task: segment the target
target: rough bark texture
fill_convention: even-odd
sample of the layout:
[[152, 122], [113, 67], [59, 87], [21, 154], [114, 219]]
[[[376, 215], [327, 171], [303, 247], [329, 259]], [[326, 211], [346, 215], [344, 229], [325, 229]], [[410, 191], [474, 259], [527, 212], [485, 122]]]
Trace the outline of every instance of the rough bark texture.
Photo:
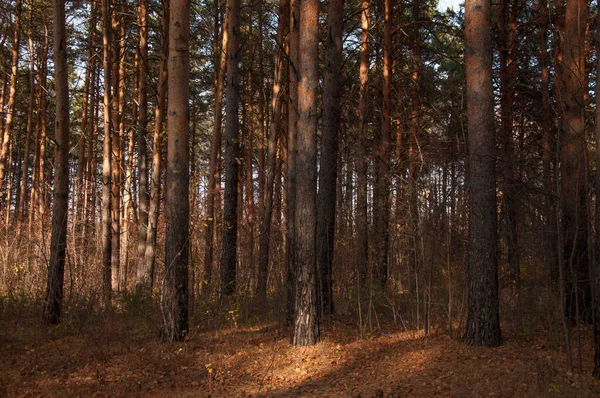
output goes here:
[[465, 16], [465, 59], [467, 82], [467, 114], [469, 141], [469, 177], [470, 203], [469, 226], [469, 288], [467, 330], [463, 338], [466, 344], [474, 346], [498, 346], [502, 341], [499, 319], [498, 274], [496, 252], [496, 226], [495, 145], [492, 73], [492, 54], [490, 20], [490, 0], [467, 0]]
[[111, 236], [111, 179], [112, 159], [111, 136], [111, 112], [110, 108], [111, 100], [111, 95], [110, 91], [111, 83], [111, 52], [110, 45], [111, 39], [110, 14], [110, 0], [102, 0], [103, 36], [103, 51], [104, 87], [103, 107], [104, 121], [103, 160], [102, 173], [102, 194], [101, 217], [102, 260], [103, 290], [103, 298], [105, 307], [110, 307], [111, 301], [111, 251], [112, 247]]
[[340, 102], [342, 70], [342, 36], [344, 0], [332, 0], [329, 5], [327, 20], [327, 32], [325, 54], [325, 67], [323, 89], [323, 125], [321, 139], [321, 152], [319, 172], [319, 189], [317, 231], [317, 257], [319, 277], [320, 303], [320, 311], [324, 314], [330, 314], [334, 313], [332, 269], [334, 249], [337, 183], [338, 171], [338, 155], [341, 106]]
[[168, 78], [168, 98], [167, 125], [168, 137], [167, 156], [166, 201], [165, 276], [162, 299], [163, 325], [163, 341], [182, 341], [188, 330], [188, 269], [189, 247], [189, 89], [189, 30], [190, 7], [189, 0], [171, 0], [170, 11]]
[[287, 323], [293, 323], [295, 308], [295, 272], [296, 268], [295, 261], [295, 243], [296, 181], [296, 166], [297, 150], [296, 146], [298, 129], [297, 123], [298, 119], [298, 80], [299, 50], [299, 32], [300, 0], [290, 0], [290, 20], [289, 24], [290, 30], [288, 46], [289, 46], [288, 97], [288, 109], [287, 164], [287, 213], [286, 217], [287, 223], [286, 235], [287, 288]]
[[140, 50], [138, 102], [139, 107], [137, 125], [138, 166], [139, 190], [139, 204], [137, 258], [138, 269], [137, 280], [137, 287], [138, 291], [149, 291], [152, 285], [153, 277], [153, 269], [149, 269], [147, 262], [144, 261], [145, 257], [148, 225], [148, 208], [149, 204], [148, 181], [147, 154], [147, 146], [146, 142], [148, 119], [148, 101], [147, 86], [148, 56], [148, 32], [147, 19], [148, 7], [147, 0], [140, 0], [139, 5], [140, 43]]
[[378, 142], [377, 156], [375, 164], [376, 168], [376, 178], [374, 190], [374, 228], [376, 255], [376, 276], [383, 288], [386, 284], [388, 277], [389, 229], [390, 205], [390, 190], [391, 178], [389, 166], [391, 157], [391, 75], [392, 61], [391, 56], [392, 48], [391, 25], [392, 8], [390, 0], [385, 0], [385, 9], [383, 64], [383, 88], [382, 125]]
[[55, 132], [55, 154], [54, 197], [52, 221], [52, 232], [47, 286], [44, 304], [44, 321], [49, 324], [57, 324], [60, 320], [61, 306], [63, 293], [64, 271], [66, 253], [69, 179], [68, 157], [69, 141], [69, 101], [67, 55], [67, 43], [65, 21], [65, 0], [53, 0], [53, 24], [56, 105]]
[[356, 227], [357, 235], [357, 269], [360, 280], [360, 285], [364, 286], [366, 280], [368, 269], [368, 241], [367, 186], [367, 170], [368, 166], [367, 149], [368, 144], [367, 115], [368, 80], [370, 43], [369, 32], [370, 19], [369, 14], [369, 4], [367, 0], [362, 0], [361, 22], [362, 30], [360, 56], [360, 91], [358, 111], [359, 115], [358, 160], [357, 175], [358, 173], [357, 189]]
[[226, 138], [224, 162], [225, 166], [225, 183], [223, 221], [223, 231], [221, 265], [221, 295], [230, 296], [235, 292], [236, 284], [237, 244], [237, 211], [239, 170], [238, 163], [240, 156], [239, 127], [239, 117], [238, 113], [239, 103], [239, 52], [240, 42], [239, 19], [240, 4], [239, 0], [229, 0], [228, 4], [229, 22], [229, 35], [227, 76], [226, 101]]
[[[590, 273], [593, 282], [592, 289], [594, 293], [594, 346], [595, 350], [594, 359], [594, 368], [592, 374], [596, 379], [600, 379], [600, 264], [600, 239], [597, 235], [595, 242], [596, 257], [593, 272]], [[596, 74], [596, 107], [595, 130], [596, 152], [595, 151], [596, 173], [595, 179], [596, 187], [596, 207], [595, 220], [596, 232], [600, 231], [600, 197], [598, 189], [600, 188], [600, 73]], [[596, 53], [600, 55], [600, 42], [596, 42]], [[597, 67], [600, 71], [600, 57], [597, 57]], [[600, 16], [597, 16], [597, 21], [600, 20]], [[597, 3], [600, 5], [600, 1]]]
[[319, 0], [300, 0], [299, 46], [300, 60], [299, 64], [298, 107], [297, 166], [297, 176], [295, 238], [296, 283], [295, 296], [295, 309], [293, 329], [292, 344], [298, 346], [314, 345], [319, 341], [319, 324], [317, 310], [318, 299], [316, 265], [316, 230], [317, 138], [317, 100], [318, 70], [318, 30]]
[[[281, 131], [282, 94], [283, 90], [284, 64], [284, 56], [282, 47], [280, 45], [275, 63], [276, 67], [273, 88], [273, 92], [271, 104], [272, 109], [269, 134], [268, 139], [265, 190], [263, 199], [264, 207], [262, 214], [259, 248], [258, 281], [257, 288], [257, 297], [264, 298], [266, 294], [268, 274], [269, 256], [271, 233], [271, 221], [273, 213], [274, 201], [273, 196], [276, 171], [277, 150], [279, 138]], [[279, 21], [277, 39], [278, 44], [283, 42], [288, 29], [288, 21], [286, 17], [289, 13], [289, 0], [280, 0], [279, 9]]]

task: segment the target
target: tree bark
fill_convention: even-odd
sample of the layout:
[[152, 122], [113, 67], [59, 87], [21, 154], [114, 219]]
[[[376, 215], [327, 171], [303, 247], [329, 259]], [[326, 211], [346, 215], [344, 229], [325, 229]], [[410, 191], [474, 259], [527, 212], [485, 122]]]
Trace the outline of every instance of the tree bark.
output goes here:
[[338, 140], [340, 127], [341, 105], [340, 97], [341, 93], [342, 65], [343, 60], [342, 49], [343, 14], [344, 0], [331, 0], [327, 18], [327, 35], [325, 53], [325, 67], [323, 89], [323, 126], [321, 138], [321, 163], [319, 169], [319, 196], [317, 210], [317, 257], [319, 277], [320, 303], [320, 312], [325, 315], [334, 313], [332, 269], [334, 250], [337, 183], [338, 173]]
[[103, 156], [102, 179], [101, 237], [102, 241], [103, 298], [106, 309], [110, 309], [112, 292], [111, 285], [111, 256], [112, 250], [111, 211], [112, 205], [111, 201], [112, 159], [111, 124], [111, 94], [110, 90], [111, 86], [111, 31], [110, 16], [111, 0], [102, 0], [103, 36], [103, 58], [104, 80], [103, 112], [104, 122]]
[[274, 78], [271, 105], [272, 110], [269, 131], [267, 150], [266, 177], [263, 200], [264, 208], [262, 214], [259, 249], [259, 259], [258, 272], [257, 295], [260, 299], [265, 299], [268, 276], [269, 253], [271, 234], [271, 225], [274, 203], [273, 197], [276, 171], [277, 152], [279, 137], [281, 130], [282, 92], [283, 87], [284, 65], [283, 42], [288, 30], [288, 20], [286, 17], [289, 13], [289, 0], [280, 0], [279, 9], [279, 20], [277, 37], [278, 49], [275, 64], [275, 74]]
[[502, 342], [499, 317], [498, 276], [496, 252], [496, 227], [497, 223], [496, 208], [495, 153], [494, 112], [492, 77], [492, 51], [490, 17], [490, 0], [467, 0], [465, 14], [465, 60], [467, 83], [467, 117], [469, 137], [469, 163], [468, 176], [470, 196], [469, 235], [469, 290], [467, 328], [463, 340], [467, 344], [473, 346], [499, 346]]
[[56, 147], [55, 152], [54, 198], [52, 222], [52, 232], [47, 286], [44, 304], [44, 321], [49, 324], [57, 324], [60, 320], [61, 306], [63, 293], [64, 273], [67, 239], [69, 176], [68, 160], [69, 140], [69, 101], [67, 55], [67, 42], [65, 22], [65, 0], [53, 0], [53, 22], [55, 79], [56, 101], [55, 138]]
[[317, 311], [318, 297], [316, 266], [316, 215], [317, 161], [317, 96], [318, 74], [318, 32], [319, 0], [300, 0], [299, 55], [298, 113], [297, 160], [296, 166], [297, 176], [295, 238], [296, 283], [295, 294], [295, 311], [292, 340], [292, 344], [298, 346], [315, 345], [319, 338], [319, 323]]
[[162, 0], [163, 11], [161, 19], [162, 23], [162, 51], [159, 69], [159, 76], [154, 128], [153, 141], [152, 170], [148, 227], [146, 239], [144, 264], [145, 276], [143, 279], [145, 283], [149, 282], [149, 291], [152, 291], [153, 283], [153, 279], [156, 255], [156, 242], [157, 236], [160, 201], [161, 171], [161, 157], [163, 149], [164, 111], [166, 103], [167, 85], [168, 74], [167, 69], [169, 34], [169, 0]]
[[367, 187], [367, 179], [368, 157], [367, 152], [368, 140], [367, 117], [368, 81], [370, 46], [369, 27], [370, 29], [370, 13], [368, 0], [362, 0], [361, 23], [362, 32], [361, 37], [360, 62], [360, 84], [358, 114], [359, 113], [358, 149], [357, 184], [357, 198], [356, 221], [357, 243], [357, 261], [356, 265], [358, 273], [360, 287], [364, 286], [366, 281], [368, 269], [368, 210]]
[[[13, 45], [11, 52], [11, 75], [9, 93], [7, 105], [7, 114], [1, 143], [0, 154], [0, 189], [3, 189], [5, 183], [7, 178], [7, 171], [10, 166], [8, 159], [14, 124], [15, 108], [15, 101], [17, 86], [19, 58], [20, 34], [20, 19], [22, 8], [22, 0], [17, 0], [15, 6], [14, 24]], [[10, 198], [11, 192], [7, 189], [7, 199], [5, 205], [10, 209]]]
[[168, 112], [167, 127], [168, 135], [167, 156], [166, 203], [165, 277], [162, 301], [162, 307], [164, 327], [163, 332], [163, 341], [183, 341], [188, 331], [188, 270], [189, 248], [189, 72], [190, 0], [171, 0], [170, 7], [168, 81]]
[[287, 293], [287, 321], [290, 325], [294, 320], [295, 307], [295, 286], [296, 274], [295, 251], [296, 189], [296, 170], [298, 123], [298, 86], [299, 76], [298, 72], [299, 62], [299, 33], [300, 11], [300, 0], [290, 0], [289, 43], [288, 41], [289, 51], [288, 92], [288, 117], [287, 158], [288, 162], [287, 169], [287, 213], [286, 218], [287, 226], [286, 231]]
[[[222, 136], [222, 105], [224, 85], [227, 62], [227, 57], [229, 42], [229, 11], [226, 11], [222, 31], [221, 46], [214, 45], [216, 53], [214, 59], [215, 78], [214, 123], [211, 147], [211, 155], [209, 167], [209, 184], [207, 198], [207, 212], [205, 221], [207, 225], [205, 232], [204, 280], [204, 284], [208, 287], [212, 282], [212, 272], [214, 260], [214, 250], [216, 246], [216, 232], [215, 225], [219, 225], [217, 218], [217, 209], [220, 214], [221, 160]], [[215, 12], [215, 26], [218, 26], [218, 1], [215, 0], [217, 10]], [[218, 31], [218, 27], [214, 28]]]
[[148, 191], [147, 149], [146, 142], [148, 119], [148, 105], [147, 82], [148, 60], [148, 22], [147, 20], [148, 8], [147, 0], [139, 0], [140, 51], [138, 103], [139, 108], [138, 113], [137, 129], [138, 163], [138, 175], [139, 181], [138, 186], [139, 192], [138, 213], [138, 232], [137, 255], [138, 272], [137, 276], [136, 289], [140, 292], [151, 292], [153, 278], [152, 269], [147, 268], [148, 264], [144, 261], [145, 257], [149, 216], [148, 215], [149, 196]]
[[221, 267], [221, 297], [233, 295], [236, 289], [237, 243], [237, 212], [239, 168], [238, 163], [240, 159], [239, 124], [238, 114], [239, 104], [239, 54], [240, 42], [239, 19], [240, 4], [239, 0], [229, 0], [228, 5], [229, 20], [228, 33], [229, 38], [227, 55], [228, 61], [227, 69], [226, 102], [226, 123], [225, 170], [225, 185], [223, 219], [223, 229]]

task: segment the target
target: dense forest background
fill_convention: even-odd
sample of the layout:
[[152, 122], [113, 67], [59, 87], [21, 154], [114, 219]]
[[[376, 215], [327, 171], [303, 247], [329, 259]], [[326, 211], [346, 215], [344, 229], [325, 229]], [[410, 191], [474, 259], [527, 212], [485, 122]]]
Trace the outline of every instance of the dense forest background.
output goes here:
[[149, 321], [165, 341], [184, 341], [193, 331], [220, 330], [273, 322], [289, 328], [292, 345], [315, 345], [336, 319], [346, 319], [357, 337], [366, 339], [393, 330], [463, 338], [468, 345], [496, 347], [504, 342], [499, 326], [524, 337], [539, 329], [555, 335], [569, 372], [594, 359], [594, 377], [600, 378], [600, 299], [599, 245], [600, 126], [598, 6], [582, 0], [467, 0], [466, 8], [439, 10], [437, 0], [247, 0], [119, 0], [63, 1], [15, 0], [0, 4], [0, 215], [0, 310], [4, 319], [15, 319], [24, 305], [47, 325], [78, 323], [90, 316], [117, 317], [132, 312]]

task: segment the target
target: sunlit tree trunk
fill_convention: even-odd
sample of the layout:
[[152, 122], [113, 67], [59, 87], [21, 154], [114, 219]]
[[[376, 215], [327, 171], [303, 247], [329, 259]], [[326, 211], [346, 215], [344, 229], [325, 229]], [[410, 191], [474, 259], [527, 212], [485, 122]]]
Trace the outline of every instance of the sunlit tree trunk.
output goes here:
[[318, 75], [318, 32], [319, 0], [300, 0], [299, 51], [298, 118], [296, 173], [296, 205], [295, 240], [294, 244], [296, 269], [295, 307], [292, 340], [292, 344], [298, 346], [315, 345], [319, 338], [319, 323], [317, 311], [318, 299], [316, 264], [316, 223], [317, 165], [317, 97]]
[[[17, 0], [15, 6], [13, 44], [11, 51], [11, 74], [6, 114], [6, 120], [2, 136], [0, 151], [0, 189], [3, 189], [5, 183], [7, 178], [8, 169], [10, 165], [8, 161], [9, 154], [14, 125], [15, 107], [15, 102], [17, 86], [19, 59], [20, 33], [20, 19], [22, 8], [22, 0]], [[5, 204], [10, 211], [10, 198], [11, 192], [7, 189], [7, 199]]]
[[61, 306], [63, 293], [64, 269], [66, 253], [69, 181], [68, 155], [69, 147], [69, 101], [67, 55], [67, 42], [65, 22], [65, 0], [53, 0], [53, 26], [56, 104], [55, 133], [54, 138], [56, 143], [54, 166], [55, 170], [54, 177], [54, 191], [52, 223], [52, 232], [47, 286], [44, 304], [44, 321], [49, 324], [57, 324], [60, 320]]
[[147, 92], [148, 52], [148, 25], [147, 21], [148, 9], [147, 0], [139, 0], [140, 52], [138, 102], [137, 138], [138, 160], [138, 177], [139, 181], [138, 186], [139, 193], [138, 210], [138, 231], [137, 254], [137, 266], [138, 270], [137, 279], [137, 288], [148, 291], [152, 284], [153, 275], [150, 269], [146, 269], [148, 264], [144, 262], [147, 241], [149, 196], [148, 187], [147, 145], [146, 142], [148, 119], [148, 96]]
[[170, 0], [169, 46], [169, 54], [178, 54], [169, 58], [168, 65], [168, 111], [167, 128], [168, 136], [167, 157], [166, 202], [165, 278], [162, 300], [163, 324], [163, 341], [182, 341], [188, 332], [188, 271], [189, 249], [189, 78], [190, 70], [189, 66], [190, 6], [189, 0]]
[[164, 113], [166, 103], [167, 85], [167, 78], [168, 76], [167, 69], [169, 34], [169, 0], [163, 0], [163, 11], [161, 19], [162, 23], [162, 51], [159, 69], [159, 75], [153, 139], [152, 169], [149, 214], [149, 218], [145, 251], [144, 265], [146, 273], [145, 281], [149, 282], [150, 291], [152, 290], [153, 284], [153, 279], [156, 256], [156, 240], [158, 228], [159, 208], [160, 204], [161, 170], [162, 166], [161, 157], [163, 149]]
[[496, 252], [497, 247], [496, 236], [497, 217], [496, 199], [494, 110], [492, 78], [492, 51], [490, 17], [490, 0], [467, 0], [465, 15], [465, 60], [467, 83], [467, 117], [469, 137], [469, 165], [468, 173], [470, 201], [469, 230], [469, 290], [467, 328], [463, 340], [467, 344], [473, 346], [498, 346], [502, 341], [499, 318], [498, 271]]
[[358, 112], [359, 119], [358, 134], [357, 200], [356, 217], [357, 249], [356, 264], [361, 286], [365, 285], [368, 269], [368, 225], [367, 176], [368, 161], [367, 148], [368, 142], [367, 117], [368, 83], [370, 45], [369, 27], [370, 29], [370, 12], [368, 0], [362, 0], [361, 22], [362, 32], [361, 37], [360, 60], [360, 86]]
[[111, 22], [110, 18], [111, 6], [111, 0], [102, 0], [103, 36], [103, 58], [104, 80], [103, 110], [104, 126], [102, 180], [101, 236], [102, 242], [102, 258], [103, 298], [105, 307], [108, 309], [111, 305], [112, 288], [111, 283], [111, 255], [112, 251], [111, 210], [112, 206], [111, 193], [111, 179], [112, 160], [111, 125], [111, 64]]

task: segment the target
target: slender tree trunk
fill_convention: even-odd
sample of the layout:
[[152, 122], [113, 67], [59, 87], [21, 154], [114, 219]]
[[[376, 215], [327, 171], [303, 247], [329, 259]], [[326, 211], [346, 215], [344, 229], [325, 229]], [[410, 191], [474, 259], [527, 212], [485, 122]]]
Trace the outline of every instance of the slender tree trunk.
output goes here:
[[[17, 0], [15, 7], [14, 23], [13, 46], [11, 52], [11, 76], [7, 108], [7, 112], [6, 120], [2, 137], [0, 152], [0, 189], [2, 189], [6, 181], [10, 165], [8, 161], [12, 136], [13, 132], [15, 111], [15, 102], [17, 86], [19, 59], [20, 33], [20, 19], [22, 8], [22, 0]], [[11, 192], [7, 189], [7, 200], [5, 204], [10, 211], [10, 198]]]
[[385, 5], [384, 15], [385, 19], [384, 28], [383, 71], [383, 89], [382, 124], [376, 162], [376, 173], [377, 179], [374, 191], [374, 224], [377, 268], [376, 275], [382, 287], [386, 284], [388, 276], [389, 232], [390, 200], [390, 189], [391, 177], [389, 168], [391, 159], [391, 84], [392, 62], [391, 54], [392, 48], [391, 25], [392, 6], [390, 0], [385, 0]]
[[370, 12], [368, 0], [362, 0], [361, 22], [362, 32], [361, 38], [360, 61], [360, 86], [358, 111], [359, 115], [358, 162], [357, 172], [358, 176], [357, 185], [357, 208], [356, 213], [357, 249], [357, 269], [360, 280], [360, 287], [365, 285], [368, 269], [368, 210], [367, 187], [367, 179], [368, 157], [367, 152], [368, 140], [367, 117], [368, 82], [370, 44], [369, 27], [370, 29]]
[[122, 29], [123, 21], [120, 15], [122, 6], [121, 0], [117, 0], [114, 5], [111, 16], [113, 39], [112, 45], [113, 57], [112, 67], [113, 85], [112, 110], [113, 114], [111, 121], [112, 135], [111, 139], [112, 147], [112, 183], [111, 188], [112, 192], [111, 225], [112, 223], [111, 248], [111, 283], [113, 291], [119, 291], [120, 257], [121, 223], [121, 144], [122, 138], [121, 134], [122, 110], [123, 99], [124, 69], [120, 66], [123, 64], [122, 55], [121, 37], [123, 33]]
[[287, 245], [286, 250], [287, 256], [286, 260], [287, 264], [287, 322], [291, 324], [294, 318], [295, 308], [296, 267], [295, 256], [295, 244], [296, 180], [296, 172], [298, 121], [298, 86], [299, 76], [298, 72], [299, 62], [299, 33], [300, 11], [300, 0], [290, 0], [289, 45], [288, 97], [288, 121], [287, 154], [288, 165], [287, 170], [287, 219], [286, 239]]
[[281, 130], [281, 120], [284, 68], [284, 50], [282, 46], [288, 29], [288, 22], [286, 17], [289, 13], [289, 0], [280, 0], [279, 9], [279, 21], [277, 37], [277, 42], [279, 46], [275, 63], [276, 67], [273, 85], [273, 94], [271, 104], [272, 109], [268, 140], [266, 172], [266, 177], [263, 200], [264, 206], [261, 223], [259, 257], [257, 295], [260, 299], [266, 298], [266, 291], [268, 275], [269, 253], [271, 234], [271, 225], [274, 203], [273, 195], [275, 182], [277, 153], [279, 137]]
[[189, 248], [189, 45], [190, 7], [189, 0], [170, 0], [169, 46], [169, 54], [177, 54], [177, 57], [170, 56], [168, 66], [168, 117], [167, 126], [168, 136], [167, 159], [166, 206], [165, 278], [162, 302], [164, 329], [163, 341], [182, 341], [188, 330], [188, 270]]
[[496, 251], [496, 228], [497, 222], [496, 205], [494, 109], [492, 78], [492, 51], [490, 17], [490, 0], [467, 0], [465, 15], [465, 61], [467, 81], [467, 117], [469, 133], [469, 173], [468, 177], [470, 194], [469, 239], [469, 291], [467, 329], [462, 341], [472, 346], [499, 346], [502, 342], [499, 317], [498, 274]]
[[296, 283], [295, 294], [295, 308], [292, 340], [292, 344], [298, 346], [315, 345], [319, 340], [318, 297], [316, 263], [316, 217], [317, 163], [317, 97], [318, 75], [318, 32], [319, 0], [300, 0], [299, 55], [298, 114], [297, 161], [296, 165], [297, 176], [295, 238]]
[[[594, 378], [600, 379], [600, 260], [600, 236], [597, 235], [600, 230], [600, 194], [598, 190], [600, 187], [600, 73], [596, 74], [596, 107], [595, 130], [596, 149], [595, 153], [596, 171], [596, 201], [595, 224], [597, 233], [595, 242], [596, 256], [593, 270], [590, 274], [592, 278], [592, 290], [594, 294], [594, 298], [593, 302], [594, 308], [594, 346], [595, 350], [594, 359], [594, 367], [592, 374]], [[600, 42], [596, 42], [596, 47], [597, 61], [596, 59], [597, 70], [600, 70]], [[600, 21], [600, 16], [596, 16], [596, 21]], [[600, 0], [596, 3], [600, 6]]]
[[163, 141], [162, 137], [164, 129], [164, 111], [166, 103], [167, 85], [167, 80], [168, 76], [167, 69], [169, 34], [169, 0], [163, 0], [162, 27], [162, 51], [159, 69], [159, 77], [157, 99], [155, 114], [155, 121], [153, 137], [153, 144], [152, 167], [149, 218], [145, 251], [144, 265], [147, 272], [146, 276], [151, 292], [153, 285], [153, 278], [156, 255], [156, 240], [158, 228], [159, 209], [160, 205], [161, 167], [161, 153], [163, 150]]
[[585, 33], [588, 11], [586, 2], [582, 0], [566, 0], [564, 31], [561, 35], [561, 44], [562, 62], [558, 68], [557, 84], [560, 96], [561, 128], [561, 158], [562, 220], [565, 266], [569, 277], [574, 283], [572, 288], [567, 284], [566, 308], [567, 315], [572, 322], [577, 322], [580, 314], [588, 314], [587, 321], [591, 321], [591, 295], [589, 277], [589, 265], [587, 251], [587, 198], [585, 128], [584, 112], [585, 70]]
[[555, 193], [555, 186], [553, 178], [552, 160], [556, 151], [555, 146], [552, 137], [556, 132], [554, 125], [555, 116], [552, 108], [550, 88], [550, 77], [548, 53], [547, 47], [548, 25], [548, 10], [546, 0], [540, 0], [540, 18], [539, 37], [538, 41], [539, 47], [539, 61], [541, 73], [541, 80], [543, 123], [542, 155], [543, 163], [543, 184], [546, 196], [545, 217], [545, 235], [546, 239], [545, 246], [545, 267], [548, 273], [550, 282], [555, 291], [558, 286], [558, 254], [556, 244], [556, 237], [554, 233], [557, 229], [555, 212], [556, 206], [556, 202], [554, 198]]
[[53, 0], [53, 24], [56, 103], [55, 136], [56, 147], [55, 152], [54, 198], [52, 224], [52, 233], [47, 287], [44, 305], [44, 321], [49, 324], [57, 324], [60, 320], [61, 307], [63, 292], [65, 258], [66, 254], [69, 180], [68, 158], [69, 142], [69, 101], [67, 55], [67, 42], [65, 22], [65, 0]]
[[146, 247], [149, 216], [148, 211], [149, 202], [148, 189], [147, 151], [146, 142], [148, 119], [148, 102], [147, 85], [148, 57], [148, 25], [147, 21], [148, 9], [147, 0], [140, 0], [139, 5], [140, 49], [138, 104], [139, 108], [138, 112], [137, 129], [138, 159], [139, 196], [138, 209], [139, 214], [138, 219], [138, 233], [137, 256], [138, 271], [136, 284], [138, 291], [144, 291], [149, 292], [153, 282], [153, 277], [152, 270], [147, 268], [148, 264], [144, 262]]
[[239, 169], [238, 164], [240, 156], [239, 131], [239, 117], [238, 113], [239, 105], [239, 53], [240, 43], [239, 18], [240, 4], [239, 0], [229, 0], [228, 5], [229, 20], [228, 33], [229, 39], [227, 52], [228, 62], [227, 68], [226, 103], [226, 121], [225, 170], [225, 185], [223, 219], [223, 229], [221, 267], [221, 297], [234, 295], [236, 287], [237, 243], [237, 210]]
[[[24, 220], [25, 212], [26, 192], [29, 185], [29, 165], [31, 138], [33, 131], [33, 122], [36, 112], [34, 108], [35, 93], [36, 89], [35, 84], [35, 69], [34, 44], [31, 30], [30, 28], [28, 37], [30, 58], [29, 63], [29, 89], [28, 110], [23, 164], [21, 176], [21, 185], [19, 199], [17, 206], [17, 221], [20, 225]], [[33, 8], [30, 12], [30, 17], [33, 18]]]
[[[220, 215], [221, 204], [220, 200], [221, 172], [222, 122], [222, 105], [224, 85], [227, 62], [227, 56], [229, 44], [229, 11], [227, 10], [225, 14], [225, 19], [222, 30], [221, 46], [214, 44], [215, 50], [214, 65], [215, 83], [214, 122], [209, 169], [209, 183], [207, 199], [207, 207], [205, 237], [204, 278], [204, 282], [208, 287], [212, 282], [212, 272], [214, 260], [214, 250], [216, 246], [216, 232], [215, 225], [219, 225], [217, 218], [217, 208]], [[218, 41], [218, 36], [216, 33], [218, 30], [218, 1], [214, 0], [216, 9], [215, 14], [215, 40]]]
[[319, 190], [317, 230], [317, 255], [319, 278], [320, 302], [320, 310], [322, 314], [330, 314], [334, 312], [332, 271], [334, 250], [336, 203], [336, 192], [338, 173], [338, 141], [340, 126], [341, 104], [340, 98], [341, 94], [342, 64], [343, 60], [342, 47], [343, 14], [344, 0], [334, 0], [330, 2], [327, 20], [327, 38], [325, 52], [325, 67], [323, 93], [323, 127], [321, 139], [321, 163], [319, 169]]
[[502, 141], [504, 182], [503, 191], [503, 209], [507, 232], [507, 246], [508, 262], [511, 284], [511, 288], [518, 294], [520, 290], [520, 257], [517, 232], [517, 196], [516, 159], [513, 140], [515, 77], [516, 64], [515, 60], [516, 15], [519, 5], [516, 1], [501, 0], [499, 7], [499, 23], [500, 71], [501, 101], [501, 137]]
[[102, 242], [103, 298], [106, 309], [110, 309], [111, 303], [112, 290], [111, 281], [111, 256], [112, 250], [111, 211], [112, 205], [111, 201], [112, 159], [111, 126], [111, 66], [111, 26], [110, 22], [111, 0], [102, 0], [103, 36], [103, 53], [104, 87], [103, 109], [104, 125], [103, 154], [102, 181], [102, 198], [101, 219], [102, 227], [101, 236]]

